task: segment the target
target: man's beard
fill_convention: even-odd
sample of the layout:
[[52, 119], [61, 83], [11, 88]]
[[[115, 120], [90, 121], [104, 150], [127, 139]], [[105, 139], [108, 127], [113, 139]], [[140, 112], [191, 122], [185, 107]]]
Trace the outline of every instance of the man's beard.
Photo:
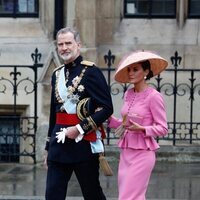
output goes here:
[[71, 61], [70, 62], [74, 59], [75, 59], [76, 52], [74, 50], [73, 52], [61, 54], [59, 54], [60, 58], [65, 62]]

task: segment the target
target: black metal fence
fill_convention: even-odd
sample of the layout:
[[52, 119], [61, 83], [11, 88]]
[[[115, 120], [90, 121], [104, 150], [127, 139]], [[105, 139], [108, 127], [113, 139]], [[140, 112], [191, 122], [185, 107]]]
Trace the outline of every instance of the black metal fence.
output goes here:
[[[13, 97], [13, 103], [7, 102], [0, 106], [1, 113], [0, 118], [0, 161], [11, 162], [20, 162], [20, 159], [30, 158], [36, 163], [36, 144], [37, 120], [38, 116], [37, 109], [37, 96], [38, 92], [37, 73], [39, 67], [43, 66], [37, 62], [41, 59], [41, 55], [36, 48], [34, 53], [31, 56], [34, 63], [30, 66], [0, 66], [0, 68], [9, 69], [9, 76], [2, 76], [5, 74], [0, 74], [0, 94], [2, 99], [4, 94], [10, 92]], [[200, 116], [200, 105], [199, 101], [200, 95], [200, 69], [184, 69], [180, 67], [182, 59], [178, 54], [178, 52], [175, 52], [174, 56], [171, 57], [171, 66], [160, 75], [151, 80], [149, 84], [163, 94], [166, 103], [168, 122], [169, 131], [168, 135], [162, 138], [156, 138], [160, 142], [166, 142], [173, 145], [186, 144], [194, 144], [200, 142], [200, 132], [199, 130], [200, 124], [199, 120]], [[130, 86], [129, 84], [121, 84], [114, 81], [113, 77], [115, 69], [112, 65], [114, 65], [115, 57], [109, 49], [107, 56], [106, 54], [104, 57], [106, 65], [107, 63], [107, 68], [101, 68], [107, 80], [110, 87], [110, 91], [112, 95], [115, 113], [113, 114], [119, 115], [124, 93]], [[22, 108], [20, 104], [20, 98], [26, 98], [30, 95], [32, 95], [31, 100], [33, 103], [32, 108], [32, 112], [26, 112], [33, 114], [28, 116], [23, 111], [31, 108]], [[114, 135], [113, 130], [111, 130], [107, 127], [108, 136], [106, 142], [108, 145], [115, 144], [117, 139]], [[23, 76], [22, 73], [26, 69], [31, 69], [32, 78]], [[30, 102], [26, 104], [30, 107]]]
[[[23, 159], [28, 159], [32, 158], [33, 159], [25, 162], [36, 162], [36, 155], [35, 155], [37, 123], [37, 96], [38, 92], [37, 85], [37, 72], [39, 67], [43, 66], [37, 62], [41, 59], [41, 55], [36, 47], [34, 54], [33, 52], [31, 55], [34, 64], [29, 66], [6, 66], [4, 65], [0, 67], [9, 73], [0, 73], [0, 91], [1, 99], [5, 98], [6, 94], [10, 94], [13, 98], [12, 105], [9, 101], [11, 98], [10, 97], [6, 100], [0, 106], [1, 111], [0, 120], [0, 162], [18, 162]], [[30, 70], [30, 77], [32, 74], [32, 79], [29, 77], [24, 77], [24, 70], [28, 69]], [[27, 107], [21, 104], [20, 99], [25, 99], [24, 103], [25, 105], [27, 100]], [[33, 110], [26, 113], [32, 113], [32, 116], [26, 114], [25, 110], [30, 109]], [[33, 109], [29, 108], [30, 104], [29, 100], [33, 103], [32, 108]], [[32, 95], [30, 100], [28, 96]]]
[[[177, 50], [171, 58], [171, 65], [163, 72], [161, 74], [150, 81], [149, 84], [163, 94], [165, 101], [167, 110], [168, 124], [169, 131], [168, 135], [162, 138], [157, 138], [158, 141], [163, 141], [173, 145], [186, 144], [194, 144], [200, 142], [200, 120], [199, 122], [200, 116], [200, 100], [200, 69], [184, 69], [180, 67], [182, 57], [178, 55]], [[109, 49], [108, 54], [104, 57], [107, 68], [102, 69], [104, 74], [107, 78], [110, 89], [114, 102], [114, 108], [119, 110], [120, 108], [121, 100], [123, 100], [123, 95], [126, 90], [131, 86], [127, 84], [122, 84], [118, 83], [113, 80], [113, 73], [115, 69], [112, 65], [114, 64], [115, 57]], [[107, 128], [108, 135], [107, 140], [107, 145], [112, 144], [114, 140], [119, 139], [114, 136], [113, 131]]]

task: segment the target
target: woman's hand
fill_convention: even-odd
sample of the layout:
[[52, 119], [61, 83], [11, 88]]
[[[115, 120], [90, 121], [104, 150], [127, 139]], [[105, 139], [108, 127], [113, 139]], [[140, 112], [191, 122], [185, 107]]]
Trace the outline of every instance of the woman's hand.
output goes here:
[[141, 131], [145, 132], [145, 128], [139, 124], [131, 120], [129, 120], [130, 123], [126, 126], [126, 130], [127, 129], [131, 131]]

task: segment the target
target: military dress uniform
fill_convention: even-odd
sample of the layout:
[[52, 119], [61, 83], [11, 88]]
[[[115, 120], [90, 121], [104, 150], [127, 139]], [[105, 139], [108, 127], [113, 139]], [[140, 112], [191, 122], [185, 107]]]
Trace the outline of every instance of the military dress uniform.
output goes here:
[[[63, 65], [55, 70], [52, 75], [52, 88], [50, 112], [48, 136], [45, 148], [48, 152], [47, 162], [48, 166], [46, 196], [46, 200], [64, 200], [66, 195], [68, 183], [73, 172], [75, 173], [81, 188], [84, 198], [88, 200], [101, 200], [106, 199], [102, 191], [99, 181], [99, 153], [102, 152], [102, 140], [105, 136], [102, 126], [103, 122], [112, 115], [113, 109], [111, 97], [107, 83], [100, 69], [91, 62], [83, 60], [80, 55], [75, 61], [66, 65]], [[82, 138], [76, 138], [77, 140], [66, 138], [64, 143], [58, 143], [56, 136], [56, 133], [62, 131], [63, 129], [74, 125], [78, 125], [79, 130], [81, 129]]]

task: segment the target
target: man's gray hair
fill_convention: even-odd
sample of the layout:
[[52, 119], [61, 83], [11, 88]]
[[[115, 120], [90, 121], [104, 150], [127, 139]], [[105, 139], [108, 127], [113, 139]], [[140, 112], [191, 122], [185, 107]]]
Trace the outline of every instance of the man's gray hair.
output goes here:
[[73, 34], [74, 36], [74, 38], [76, 42], [80, 42], [80, 36], [79, 32], [75, 29], [70, 27], [66, 27], [61, 29], [57, 32], [56, 36], [56, 40], [57, 40], [59, 35], [62, 34], [68, 33], [69, 32]]

